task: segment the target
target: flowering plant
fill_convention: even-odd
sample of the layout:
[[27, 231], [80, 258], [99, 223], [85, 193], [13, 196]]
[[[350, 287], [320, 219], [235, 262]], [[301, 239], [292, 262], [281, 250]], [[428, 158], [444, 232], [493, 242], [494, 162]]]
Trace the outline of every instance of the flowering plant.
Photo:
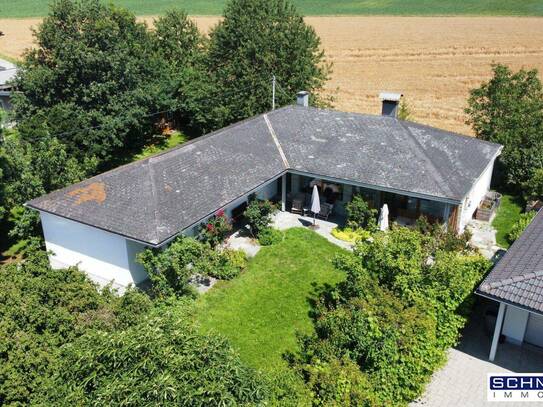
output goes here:
[[207, 222], [201, 224], [198, 237], [201, 241], [209, 243], [213, 247], [214, 247], [223, 242], [231, 231], [232, 230], [232, 226], [223, 209], [221, 209], [214, 214]]

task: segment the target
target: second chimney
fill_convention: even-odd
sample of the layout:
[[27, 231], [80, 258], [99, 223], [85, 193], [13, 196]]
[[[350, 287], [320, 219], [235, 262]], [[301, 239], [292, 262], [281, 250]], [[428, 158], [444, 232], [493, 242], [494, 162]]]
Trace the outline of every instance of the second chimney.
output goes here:
[[387, 116], [396, 118], [398, 114], [399, 106], [401, 98], [404, 95], [400, 93], [381, 92], [379, 97], [382, 102], [382, 110], [381, 114], [384, 116]]
[[309, 92], [305, 91], [301, 91], [297, 93], [297, 105], [301, 106], [308, 107], [309, 103]]

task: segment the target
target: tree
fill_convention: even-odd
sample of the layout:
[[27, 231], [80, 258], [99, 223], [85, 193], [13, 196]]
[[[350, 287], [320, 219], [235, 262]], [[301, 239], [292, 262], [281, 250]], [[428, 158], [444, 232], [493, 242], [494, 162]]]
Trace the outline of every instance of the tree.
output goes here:
[[54, 367], [59, 358], [58, 349], [90, 330], [97, 329], [104, 331], [123, 328], [136, 322], [150, 307], [150, 299], [140, 292], [129, 290], [122, 298], [107, 290], [100, 292], [92, 282], [77, 267], [55, 270], [50, 267], [47, 253], [35, 247], [23, 262], [0, 266], [0, 349], [0, 404], [5, 405], [43, 405], [47, 404], [37, 402], [36, 397], [45, 390], [54, 373]]
[[272, 74], [276, 76], [279, 87], [276, 93], [276, 106], [290, 104], [299, 90], [311, 91], [313, 104], [323, 101], [318, 95], [329, 75], [330, 67], [325, 60], [324, 53], [320, 48], [320, 40], [313, 29], [305, 23], [289, 0], [231, 0], [226, 7], [223, 20], [211, 31], [207, 63], [211, 78], [215, 81], [217, 92], [212, 97], [212, 103], [220, 104], [226, 109], [225, 123], [231, 123], [271, 109]]
[[26, 52], [15, 82], [19, 91], [13, 100], [15, 118], [23, 125], [37, 115], [41, 116], [47, 133], [54, 135], [66, 146], [71, 157], [82, 158], [94, 155], [107, 162], [120, 151], [137, 147], [149, 139], [153, 132], [153, 126], [158, 117], [152, 113], [171, 108], [173, 101], [168, 90], [164, 88], [164, 79], [167, 69], [165, 61], [157, 55], [153, 42], [145, 25], [136, 21], [135, 16], [125, 10], [103, 5], [99, 0], [61, 0], [52, 4], [49, 14], [38, 27], [34, 34], [37, 47]]
[[51, 396], [45, 405], [71, 404], [76, 405], [180, 405], [184, 406], [235, 405], [257, 405], [267, 399], [269, 392], [259, 374], [242, 363], [238, 355], [224, 338], [213, 334], [201, 335], [188, 321], [178, 305], [174, 307], [158, 308], [143, 319], [141, 323], [125, 329], [112, 332], [90, 331], [63, 349], [60, 367], [49, 392]]
[[513, 72], [506, 66], [498, 64], [493, 66], [493, 77], [479, 87], [471, 91], [466, 112], [469, 116], [467, 123], [471, 125], [477, 137], [486, 140], [502, 144], [504, 148], [499, 161], [502, 172], [503, 180], [507, 186], [517, 189], [521, 189], [523, 184], [533, 176], [536, 169], [543, 168], [543, 88], [537, 70], [521, 70], [517, 72]]

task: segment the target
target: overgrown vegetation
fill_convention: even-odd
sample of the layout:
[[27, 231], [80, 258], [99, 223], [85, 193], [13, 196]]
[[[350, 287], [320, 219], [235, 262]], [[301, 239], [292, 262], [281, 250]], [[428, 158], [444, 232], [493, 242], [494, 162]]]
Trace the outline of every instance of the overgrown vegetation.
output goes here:
[[525, 213], [521, 214], [519, 218], [516, 223], [512, 226], [511, 230], [507, 236], [507, 241], [511, 244], [519, 238], [526, 228], [534, 218], [536, 214], [535, 210]]
[[186, 300], [167, 299], [164, 303], [160, 298], [153, 300], [139, 290], [129, 289], [122, 297], [108, 289], [99, 291], [78, 268], [51, 270], [45, 251], [33, 250], [22, 263], [0, 266], [0, 405], [140, 405], [144, 404], [215, 405], [256, 404], [271, 397], [268, 381], [253, 369], [245, 365], [224, 338], [212, 333], [201, 335], [188, 318], [190, 305]]
[[[315, 334], [303, 337], [301, 341], [302, 351], [294, 360], [295, 365], [304, 376], [319, 405], [337, 404], [346, 405], [405, 405], [421, 394], [433, 371], [444, 362], [446, 349], [457, 342], [459, 331], [469, 314], [473, 288], [490, 266], [485, 259], [472, 253], [464, 240], [442, 234], [424, 233], [401, 227], [393, 227], [388, 233], [375, 233], [372, 240], [360, 241], [356, 246], [353, 254], [345, 254], [336, 258], [335, 267], [346, 274], [346, 279], [336, 287], [325, 291], [316, 306]], [[451, 239], [458, 240], [457, 244], [450, 245]]]

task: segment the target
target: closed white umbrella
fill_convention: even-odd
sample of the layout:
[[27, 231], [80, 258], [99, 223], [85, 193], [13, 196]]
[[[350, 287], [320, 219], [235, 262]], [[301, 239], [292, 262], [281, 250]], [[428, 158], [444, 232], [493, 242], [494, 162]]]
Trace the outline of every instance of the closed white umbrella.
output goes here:
[[381, 209], [378, 224], [380, 231], [384, 231], [388, 230], [389, 226], [388, 215], [389, 217], [389, 210], [387, 204], [385, 203]]
[[317, 185], [314, 185], [313, 188], [311, 202], [311, 211], [313, 212], [314, 216], [314, 222], [313, 224], [315, 225], [316, 214], [317, 214], [321, 211], [319, 194], [318, 190]]

